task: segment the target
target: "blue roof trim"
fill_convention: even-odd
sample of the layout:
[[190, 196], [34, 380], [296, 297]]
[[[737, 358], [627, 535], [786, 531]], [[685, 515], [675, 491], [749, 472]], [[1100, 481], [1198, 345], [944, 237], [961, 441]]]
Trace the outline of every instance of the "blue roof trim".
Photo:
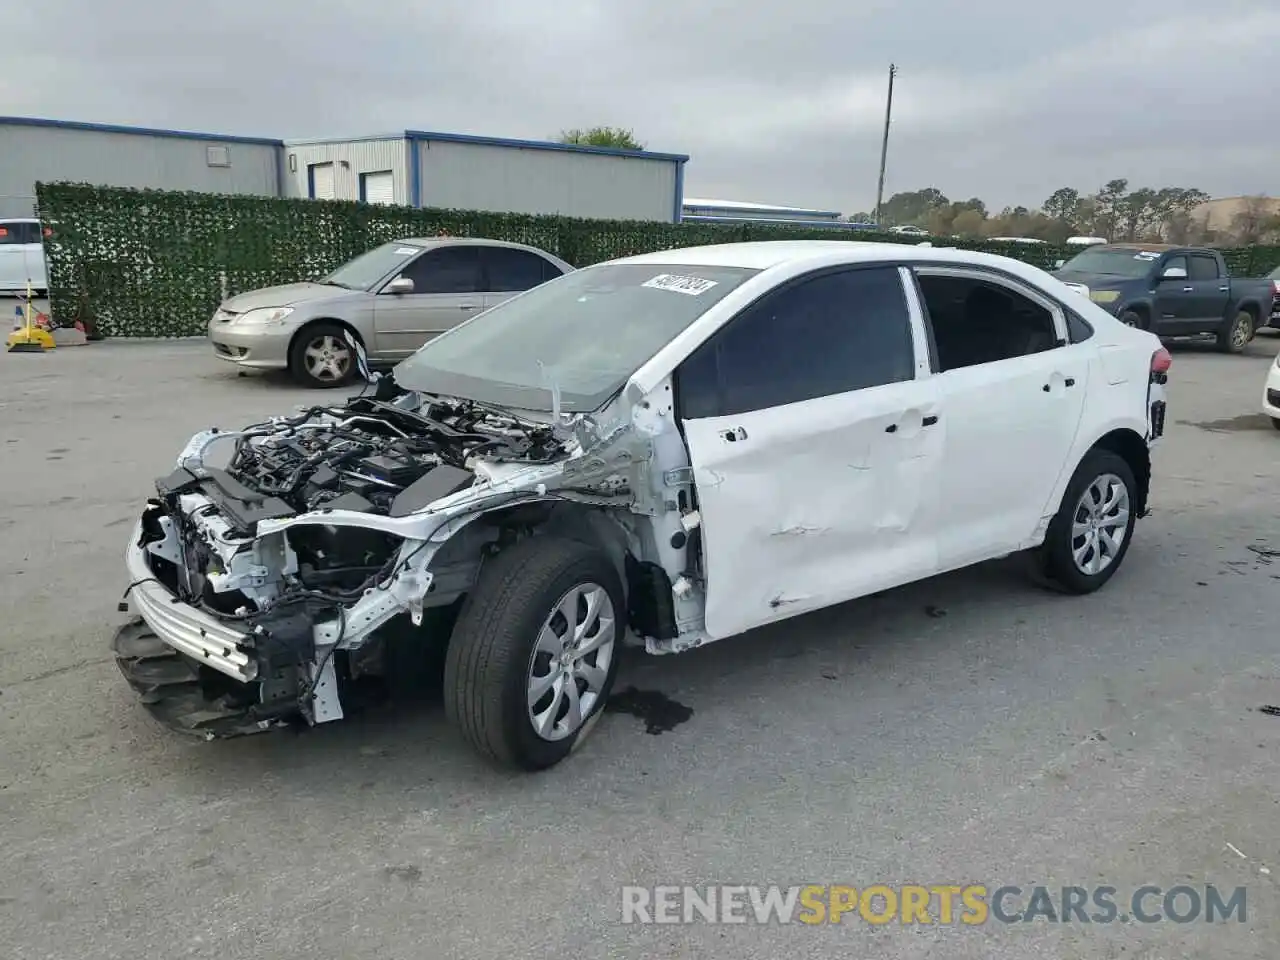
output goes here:
[[839, 218], [842, 214], [837, 211], [825, 211], [796, 208], [762, 206], [740, 207], [736, 206], [730, 207], [726, 206], [685, 204], [683, 209], [690, 213], [706, 214], [711, 211], [715, 211], [725, 214], [738, 214], [752, 216], [767, 216], [771, 214], [783, 214], [798, 215], [814, 218]]
[[393, 141], [405, 139], [405, 131], [395, 131], [387, 133], [364, 135], [349, 137], [328, 137], [320, 138], [288, 139], [283, 141], [283, 145], [287, 147], [318, 145], [329, 145], [379, 141]]
[[127, 134], [229, 143], [282, 147], [284, 142], [277, 139], [238, 136], [166, 129], [129, 126], [27, 117], [0, 116], [0, 125], [39, 127], [110, 133]]
[[446, 142], [575, 153], [666, 161], [684, 164], [689, 160], [689, 156], [645, 151], [638, 151], [551, 142], [503, 138], [473, 135], [407, 130], [403, 135], [410, 140]]

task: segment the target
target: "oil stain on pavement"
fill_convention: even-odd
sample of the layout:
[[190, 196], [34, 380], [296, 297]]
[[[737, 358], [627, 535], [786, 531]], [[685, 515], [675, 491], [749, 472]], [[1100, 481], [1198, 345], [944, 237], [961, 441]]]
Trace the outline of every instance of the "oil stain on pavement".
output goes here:
[[663, 693], [656, 691], [643, 691], [631, 686], [623, 691], [612, 695], [606, 705], [606, 711], [628, 714], [644, 721], [646, 734], [656, 735], [673, 730], [677, 726], [689, 720], [695, 712], [690, 708], [673, 700]]

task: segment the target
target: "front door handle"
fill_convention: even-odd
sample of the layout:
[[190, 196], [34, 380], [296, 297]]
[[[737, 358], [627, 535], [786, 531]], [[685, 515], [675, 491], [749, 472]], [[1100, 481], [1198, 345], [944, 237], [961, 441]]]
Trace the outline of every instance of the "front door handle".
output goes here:
[[463, 311], [472, 311], [478, 309], [477, 305], [471, 304], [466, 305], [460, 305], [459, 309]]
[[1189, 286], [1182, 288], [1182, 292], [1194, 292], [1194, 287], [1190, 286]]
[[934, 415], [923, 417], [922, 426], [927, 427], [937, 424], [938, 420], [938, 416]]
[[735, 442], [747, 439], [747, 433], [744, 428], [740, 427], [721, 431], [720, 435], [723, 440], [727, 442]]

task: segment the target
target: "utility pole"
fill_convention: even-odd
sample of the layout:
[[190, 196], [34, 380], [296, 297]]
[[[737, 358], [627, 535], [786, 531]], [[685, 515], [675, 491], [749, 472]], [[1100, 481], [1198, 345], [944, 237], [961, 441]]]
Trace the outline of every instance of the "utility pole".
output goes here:
[[887, 155], [887, 151], [891, 119], [894, 80], [897, 72], [896, 65], [891, 64], [889, 70], [888, 88], [878, 183], [874, 218], [876, 223], [880, 225]]

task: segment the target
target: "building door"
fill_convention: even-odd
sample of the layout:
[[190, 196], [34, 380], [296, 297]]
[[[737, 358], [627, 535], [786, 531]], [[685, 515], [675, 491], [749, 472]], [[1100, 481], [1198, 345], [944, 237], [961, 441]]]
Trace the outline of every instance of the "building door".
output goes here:
[[314, 199], [336, 199], [336, 190], [334, 166], [332, 162], [327, 163], [313, 164], [308, 167], [309, 196]]
[[394, 203], [394, 178], [392, 170], [361, 173], [361, 192], [360, 199], [364, 202], [371, 204], [381, 204], [388, 205]]

